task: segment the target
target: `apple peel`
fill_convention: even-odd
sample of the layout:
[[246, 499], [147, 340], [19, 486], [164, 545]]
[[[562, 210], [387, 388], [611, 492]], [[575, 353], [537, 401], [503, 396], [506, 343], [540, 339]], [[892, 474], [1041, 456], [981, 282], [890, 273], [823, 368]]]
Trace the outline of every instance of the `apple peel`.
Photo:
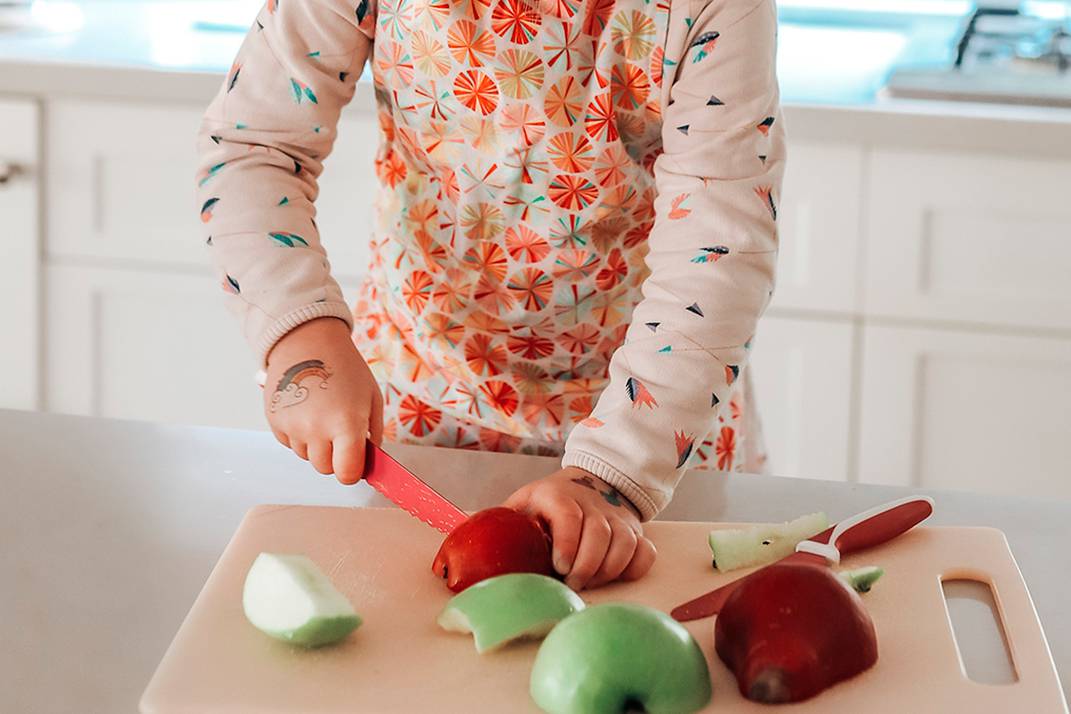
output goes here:
[[481, 654], [490, 652], [518, 639], [541, 638], [551, 631], [560, 621], [585, 607], [585, 603], [575, 592], [559, 581], [543, 575], [527, 573], [515, 573], [493, 577], [474, 584], [452, 598], [438, 618], [438, 624], [446, 631], [473, 634], [476, 651]]

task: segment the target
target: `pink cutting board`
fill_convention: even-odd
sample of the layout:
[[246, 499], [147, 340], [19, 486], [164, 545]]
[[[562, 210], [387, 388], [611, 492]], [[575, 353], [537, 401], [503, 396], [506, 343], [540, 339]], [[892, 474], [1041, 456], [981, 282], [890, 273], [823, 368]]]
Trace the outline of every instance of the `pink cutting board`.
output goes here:
[[[518, 643], [496, 653], [477, 655], [470, 637], [442, 632], [434, 621], [451, 594], [429, 569], [442, 535], [398, 510], [263, 505], [249, 512], [207, 582], [159, 666], [140, 703], [145, 714], [267, 712], [325, 714], [360, 712], [538, 712], [528, 695], [528, 678], [538, 642]], [[1032, 602], [1002, 532], [982, 528], [918, 528], [895, 541], [844, 561], [846, 567], [870, 564], [884, 566], [886, 575], [864, 599], [878, 632], [879, 662], [869, 671], [806, 702], [770, 710], [741, 698], [731, 675], [713, 653], [713, 618], [686, 624], [708, 657], [715, 692], [709, 712], [955, 712], [1067, 712], [1062, 691]], [[268, 638], [248, 624], [242, 613], [241, 592], [247, 568], [261, 551], [308, 554], [327, 573], [364, 618], [363, 626], [340, 645], [307, 652]], [[656, 564], [644, 580], [583, 593], [589, 603], [626, 600], [666, 610], [731, 578], [712, 571], [706, 536], [713, 524], [653, 522], [645, 527], [660, 552]], [[973, 683], [963, 674], [941, 590], [941, 579], [965, 577], [991, 583], [1004, 624], [1018, 681], [1004, 686]]]

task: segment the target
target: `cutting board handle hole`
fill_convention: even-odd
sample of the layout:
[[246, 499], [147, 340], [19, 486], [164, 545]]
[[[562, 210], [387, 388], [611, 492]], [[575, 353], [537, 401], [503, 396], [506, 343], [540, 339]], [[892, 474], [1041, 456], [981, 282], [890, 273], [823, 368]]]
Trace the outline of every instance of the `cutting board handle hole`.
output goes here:
[[1013, 684], [1019, 680], [1012, 656], [1004, 624], [990, 583], [981, 580], [958, 576], [951, 578], [942, 578], [941, 585], [947, 611], [962, 670], [971, 681], [982, 684], [995, 685]]

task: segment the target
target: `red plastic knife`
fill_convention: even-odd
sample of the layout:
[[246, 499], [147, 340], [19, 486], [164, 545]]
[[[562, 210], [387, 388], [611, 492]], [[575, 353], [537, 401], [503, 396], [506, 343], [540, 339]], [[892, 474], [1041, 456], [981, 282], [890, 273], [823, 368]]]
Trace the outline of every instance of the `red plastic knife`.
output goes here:
[[447, 534], [468, 517], [466, 513], [436, 491], [377, 446], [368, 441], [366, 449], [364, 480], [390, 500], [415, 517], [442, 532]]
[[[797, 545], [797, 551], [774, 563], [808, 563], [818, 565], [830, 565], [838, 563], [841, 557], [884, 543], [904, 533], [930, 516], [933, 511], [933, 500], [924, 496], [912, 496], [875, 507], [837, 524], [810, 539]], [[743, 582], [753, 573], [731, 582], [677, 607], [671, 613], [673, 618], [682, 622], [703, 618], [717, 614], [729, 596]]]

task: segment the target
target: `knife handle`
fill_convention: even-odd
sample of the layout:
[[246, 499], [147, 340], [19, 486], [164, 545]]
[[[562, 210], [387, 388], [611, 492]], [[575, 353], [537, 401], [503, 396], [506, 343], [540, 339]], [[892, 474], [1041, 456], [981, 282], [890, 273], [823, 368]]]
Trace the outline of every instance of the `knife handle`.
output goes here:
[[841, 557], [888, 541], [902, 534], [930, 516], [933, 511], [933, 500], [925, 496], [911, 496], [874, 507], [841, 522], [809, 541], [803, 541], [797, 547], [797, 551], [811, 553], [825, 557], [830, 563], [838, 563]]

